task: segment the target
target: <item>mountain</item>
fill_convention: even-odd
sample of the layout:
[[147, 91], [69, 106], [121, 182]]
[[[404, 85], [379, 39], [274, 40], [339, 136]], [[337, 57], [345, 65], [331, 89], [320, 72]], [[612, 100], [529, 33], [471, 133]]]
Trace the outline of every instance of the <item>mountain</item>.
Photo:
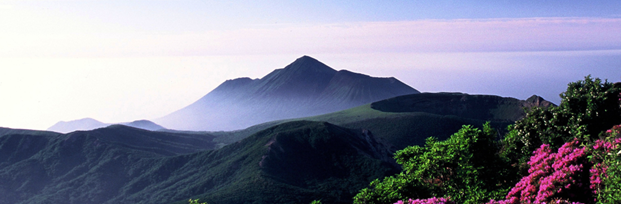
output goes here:
[[31, 130], [25, 129], [16, 129], [0, 127], [0, 136], [9, 135], [30, 135], [49, 136], [55, 136], [60, 135], [60, 133], [48, 131]]
[[521, 100], [489, 95], [472, 95], [460, 93], [421, 93], [423, 94], [402, 96], [372, 103], [370, 108], [384, 112], [392, 112], [396, 113], [403, 112], [422, 112], [440, 115], [451, 115], [461, 117], [484, 120], [497, 121], [515, 121], [525, 116], [524, 108], [539, 106], [547, 107], [553, 104], [538, 96], [532, 96], [526, 100]]
[[525, 108], [538, 107], [549, 107], [555, 105], [538, 96], [532, 96], [526, 100], [490, 95], [472, 95], [461, 93], [422, 93], [395, 97], [337, 112], [317, 116], [285, 120], [273, 121], [257, 125], [241, 130], [226, 132], [211, 132], [219, 137], [215, 141], [226, 144], [234, 143], [260, 130], [285, 122], [302, 120], [317, 121], [324, 121], [348, 128], [370, 130], [378, 138], [393, 146], [397, 150], [413, 145], [424, 145], [425, 139], [432, 136], [442, 140], [447, 138], [461, 128], [462, 125], [472, 125], [479, 128], [487, 121], [501, 133], [505, 132], [507, 126], [525, 116]]
[[82, 118], [84, 119], [80, 119], [71, 121], [64, 122], [66, 121], [60, 121], [55, 124], [46, 130], [51, 131], [63, 133], [67, 133], [80, 130], [90, 130], [105, 127], [109, 125], [109, 124], [104, 123], [91, 118]]
[[392, 161], [390, 151], [367, 130], [349, 129], [323, 122], [298, 121], [278, 125], [258, 132], [243, 140], [216, 150], [206, 150], [213, 147], [212, 136], [148, 131], [120, 125], [116, 125], [89, 131], [78, 131], [67, 134], [46, 135], [10, 134], [0, 136], [0, 204], [41, 204], [45, 203], [90, 204], [142, 204], [187, 203], [188, 198], [198, 198], [211, 204], [228, 203], [307, 203], [318, 198], [327, 203], [351, 203], [353, 195], [366, 186], [371, 180], [398, 172], [398, 166]]
[[229, 130], [246, 128], [252, 125], [275, 120], [304, 117], [328, 113], [358, 106], [380, 100], [397, 96], [418, 93], [418, 91], [392, 77], [388, 78], [378, 78], [343, 70], [337, 71], [309, 56], [303, 56], [281, 69], [277, 69], [260, 79], [240, 78], [226, 81], [197, 101], [186, 107], [156, 120], [156, 122], [172, 129], [189, 130]]
[[165, 129], [165, 128], [151, 121], [147, 120], [136, 120], [136, 121], [125, 123], [121, 123], [119, 124], [137, 128], [146, 130], [155, 131]]
[[[85, 118], [66, 122], [62, 121], [58, 122], [46, 130], [62, 133], [66, 133], [83, 130], [91, 130], [106, 127], [115, 124], [104, 123], [91, 118]], [[145, 120], [137, 120], [132, 122], [118, 123], [119, 124], [142, 129], [146, 130], [155, 131], [165, 129], [165, 128], [151, 121]]]
[[89, 131], [77, 131], [67, 134], [48, 132], [41, 133], [24, 131], [7, 134], [0, 136], [0, 187], [1, 203], [103, 203], [119, 192], [123, 186], [133, 178], [145, 173], [146, 166], [139, 166], [141, 162], [156, 160], [162, 158], [193, 153], [215, 148], [214, 137], [209, 135], [175, 134], [148, 131], [121, 125], [114, 125], [107, 127]]

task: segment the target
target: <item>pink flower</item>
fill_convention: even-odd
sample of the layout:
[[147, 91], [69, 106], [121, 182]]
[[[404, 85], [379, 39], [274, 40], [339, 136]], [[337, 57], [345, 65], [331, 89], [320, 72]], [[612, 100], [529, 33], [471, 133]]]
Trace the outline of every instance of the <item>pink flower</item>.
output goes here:
[[571, 192], [571, 189], [579, 189], [582, 185], [579, 178], [581, 174], [585, 170], [582, 162], [585, 162], [587, 153], [585, 147], [580, 148], [578, 139], [564, 144], [557, 152], [553, 154], [548, 144], [543, 144], [536, 150], [528, 163], [530, 167], [528, 171], [530, 174], [522, 178], [510, 191], [505, 200], [501, 201], [490, 201], [489, 204], [520, 203], [546, 203], [565, 192]]
[[422, 199], [418, 199], [414, 200], [410, 199], [408, 201], [404, 202], [401, 200], [395, 203], [396, 204], [454, 204], [454, 202], [450, 201], [450, 198], [438, 198], [432, 197], [434, 198]]

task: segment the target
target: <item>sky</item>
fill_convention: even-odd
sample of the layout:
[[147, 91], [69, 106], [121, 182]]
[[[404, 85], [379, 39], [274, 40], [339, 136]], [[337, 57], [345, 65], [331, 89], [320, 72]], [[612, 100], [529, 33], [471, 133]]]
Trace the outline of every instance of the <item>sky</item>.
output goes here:
[[59, 121], [68, 121], [88, 117], [107, 123], [125, 122], [142, 119], [156, 119], [191, 104], [226, 80], [242, 77], [261, 78], [276, 68], [282, 68], [302, 55], [309, 55], [338, 70], [343, 69], [380, 77], [394, 77], [422, 92], [463, 92], [473, 94], [489, 94], [525, 99], [535, 94], [558, 104], [568, 83], [583, 79], [587, 74], [614, 82], [621, 80], [621, 1], [613, 0], [601, 1], [562, 0], [536, 1], [481, 0], [465, 1], [442, 0], [432, 1], [264, 1], [158, 0], [0, 0], [0, 123], [0, 127], [35, 129], [46, 129]]

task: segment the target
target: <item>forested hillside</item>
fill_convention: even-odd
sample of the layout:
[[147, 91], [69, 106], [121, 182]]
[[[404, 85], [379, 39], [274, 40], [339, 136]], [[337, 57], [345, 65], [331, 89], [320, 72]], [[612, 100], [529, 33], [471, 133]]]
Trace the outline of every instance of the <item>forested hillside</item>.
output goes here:
[[621, 134], [621, 83], [614, 84], [587, 76], [584, 80], [568, 84], [567, 90], [561, 94], [562, 102], [558, 107], [532, 107], [525, 118], [508, 127], [509, 132], [500, 140], [495, 140], [497, 132], [487, 124], [481, 129], [465, 126], [447, 140], [441, 141], [430, 137], [424, 146], [413, 146], [397, 151], [394, 158], [403, 166], [401, 173], [371, 182], [370, 187], [363, 189], [356, 195], [354, 203], [488, 203], [492, 204], [523, 203], [621, 203], [621, 158], [620, 154]]

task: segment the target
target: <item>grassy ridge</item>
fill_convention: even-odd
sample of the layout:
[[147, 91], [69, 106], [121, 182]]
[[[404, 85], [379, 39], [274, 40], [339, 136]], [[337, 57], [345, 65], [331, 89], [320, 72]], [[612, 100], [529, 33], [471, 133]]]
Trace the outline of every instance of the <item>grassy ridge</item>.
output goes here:
[[237, 155], [248, 159], [254, 158], [253, 163], [238, 163], [245, 171], [232, 173], [241, 177], [232, 185], [208, 192], [200, 199], [214, 203], [308, 203], [315, 199], [320, 198], [329, 203], [351, 203], [351, 197], [356, 193], [358, 188], [368, 185], [362, 181], [370, 181], [381, 175], [387, 175], [395, 172], [396, 167], [388, 161], [390, 153], [386, 147], [379, 143], [370, 135], [366, 135], [361, 132], [340, 127], [324, 122], [297, 121], [278, 125], [259, 132], [237, 143], [225, 147], [215, 152], [226, 151], [228, 155]]
[[390, 150], [366, 131], [348, 129], [323, 122], [298, 121], [278, 125], [259, 132], [245, 139], [216, 150], [191, 150], [201, 146], [200, 142], [210, 138], [194, 138], [198, 135], [146, 131], [123, 126], [115, 126], [89, 131], [81, 131], [58, 136], [22, 135], [13, 134], [0, 136], [0, 193], [7, 196], [0, 200], [2, 204], [29, 203], [52, 203], [109, 204], [126, 203], [130, 204], [186, 203], [188, 198], [200, 198], [211, 203], [306, 203], [320, 198], [329, 203], [351, 203], [353, 195], [372, 180], [397, 172], [398, 167], [390, 161]]
[[[7, 195], [0, 203], [110, 203], [185, 203], [190, 198], [199, 198], [212, 204], [225, 203], [308, 203], [319, 198], [326, 203], [351, 203], [352, 197], [372, 180], [397, 172], [398, 167], [392, 162], [391, 153], [406, 146], [421, 144], [431, 135], [443, 140], [466, 124], [478, 126], [488, 119], [493, 127], [503, 129], [524, 112], [521, 107], [529, 107], [527, 102], [503, 97], [439, 93], [423, 99], [453, 105], [420, 107], [411, 98], [405, 97], [383, 101], [329, 114], [299, 119], [269, 122], [236, 132], [197, 133], [185, 132], [152, 132], [124, 126], [113, 126], [90, 131], [80, 131], [68, 134], [63, 134], [6, 129], [0, 129], [0, 194]], [[470, 109], [477, 110], [478, 114], [469, 113]]]
[[525, 115], [524, 108], [540, 105], [517, 99], [486, 95], [472, 95], [457, 93], [422, 93], [397, 97], [333, 113], [304, 118], [274, 121], [253, 126], [243, 130], [228, 132], [213, 132], [212, 134], [220, 136], [214, 140], [226, 144], [238, 141], [257, 131], [285, 122], [302, 120], [317, 121], [323, 121], [349, 128], [370, 130], [377, 137], [392, 145], [398, 150], [410, 145], [423, 145], [426, 138], [432, 136], [442, 139], [447, 138], [466, 124], [480, 127], [486, 121], [491, 121], [491, 126], [499, 130], [502, 135], [507, 126]]

